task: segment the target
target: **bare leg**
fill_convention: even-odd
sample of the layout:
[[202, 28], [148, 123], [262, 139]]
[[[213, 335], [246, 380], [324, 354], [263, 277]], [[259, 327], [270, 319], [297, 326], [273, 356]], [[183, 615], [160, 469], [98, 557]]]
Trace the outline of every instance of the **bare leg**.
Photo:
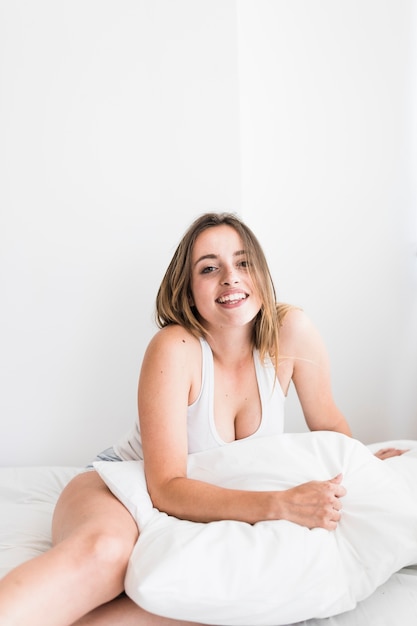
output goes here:
[[76, 476], [64, 490], [57, 504], [53, 526], [54, 547], [46, 553], [19, 566], [0, 581], [0, 625], [7, 626], [68, 626], [97, 607], [117, 597], [123, 590], [123, 584], [128, 560], [138, 536], [138, 530], [135, 522], [127, 510], [110, 492], [96, 472], [92, 471]]
[[167, 626], [201, 626], [193, 622], [164, 618], [149, 613], [137, 606], [127, 596], [122, 596], [109, 603], [98, 608], [91, 613], [77, 621], [73, 626]]

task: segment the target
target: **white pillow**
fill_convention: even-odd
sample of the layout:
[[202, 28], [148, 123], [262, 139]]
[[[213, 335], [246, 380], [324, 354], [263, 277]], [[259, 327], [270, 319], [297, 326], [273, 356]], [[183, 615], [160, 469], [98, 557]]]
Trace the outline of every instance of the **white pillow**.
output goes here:
[[[150, 612], [168, 617], [222, 626], [277, 626], [316, 617], [322, 618], [352, 609], [401, 567], [417, 562], [417, 500], [406, 480], [387, 463], [378, 459], [361, 443], [337, 433], [315, 432], [237, 441], [220, 448], [189, 455], [188, 476], [229, 488], [248, 489], [285, 489], [310, 480], [326, 480], [342, 472], [348, 493], [343, 499], [342, 519], [336, 531], [312, 530], [287, 521], [266, 521], [252, 525], [235, 521], [199, 523], [178, 519], [160, 512], [153, 507], [146, 489], [142, 462], [96, 463], [96, 468], [109, 487], [136, 518], [141, 532], [131, 557], [125, 580], [126, 593], [138, 604]], [[417, 471], [417, 456], [409, 460]]]

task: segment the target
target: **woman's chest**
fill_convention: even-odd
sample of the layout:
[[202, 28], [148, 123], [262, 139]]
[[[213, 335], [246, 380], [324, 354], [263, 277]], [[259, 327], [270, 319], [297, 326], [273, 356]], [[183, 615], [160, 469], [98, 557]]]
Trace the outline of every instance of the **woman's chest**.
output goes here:
[[229, 442], [250, 436], [256, 432], [262, 422], [262, 401], [254, 363], [249, 366], [240, 368], [233, 372], [227, 372], [220, 368], [214, 368], [213, 385], [213, 415], [215, 427], [222, 440]]

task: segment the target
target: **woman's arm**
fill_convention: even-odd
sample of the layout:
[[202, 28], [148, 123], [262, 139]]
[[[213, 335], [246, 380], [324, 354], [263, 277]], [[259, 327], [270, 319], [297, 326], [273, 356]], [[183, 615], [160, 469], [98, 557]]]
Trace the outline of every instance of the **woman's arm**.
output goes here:
[[338, 432], [351, 436], [351, 430], [345, 418], [334, 402], [332, 393], [329, 360], [327, 351], [319, 333], [312, 323], [303, 311], [297, 309], [289, 312], [285, 318], [281, 333], [281, 353], [285, 359], [289, 359], [293, 362], [292, 377], [302, 408], [309, 429], [313, 431], [320, 430], [329, 430]]
[[166, 327], [156, 335], [149, 345], [144, 358], [139, 382], [138, 401], [146, 476], [149, 492], [155, 506], [161, 510], [180, 518], [203, 522], [228, 519], [254, 523], [261, 520], [286, 519], [308, 527], [322, 527], [331, 530], [335, 528], [340, 518], [341, 498], [345, 493], [340, 476], [327, 481], [313, 481], [286, 491], [259, 492], [227, 489], [187, 478], [187, 405], [196, 398], [200, 386], [201, 350], [199, 342], [180, 327]]
[[[282, 329], [282, 341], [284, 355], [288, 355], [293, 361], [293, 367], [292, 376], [308, 427], [312, 430], [331, 430], [351, 436], [351, 430], [345, 418], [334, 402], [331, 389], [330, 370], [328, 354], [323, 342], [317, 330], [305, 314], [297, 309], [287, 314]], [[408, 451], [395, 448], [386, 448], [376, 452], [375, 456], [382, 460], [401, 455]]]

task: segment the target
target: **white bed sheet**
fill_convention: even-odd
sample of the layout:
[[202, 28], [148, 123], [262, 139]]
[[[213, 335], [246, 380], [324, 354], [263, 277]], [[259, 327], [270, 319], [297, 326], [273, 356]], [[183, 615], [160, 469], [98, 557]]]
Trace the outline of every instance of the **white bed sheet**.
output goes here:
[[6, 467], [0, 468], [0, 577], [4, 576], [9, 570], [21, 563], [46, 551], [51, 545], [51, 521], [54, 507], [59, 495], [69, 480], [79, 472], [81, 468], [71, 467], [45, 467]]
[[[60, 492], [71, 478], [82, 470], [76, 467], [46, 467], [8, 467], [0, 468], [0, 578], [15, 566], [47, 550], [51, 544], [51, 535], [50, 528], [53, 509]], [[352, 611], [325, 619], [311, 619], [298, 624], [297, 626], [389, 626], [396, 624], [403, 626], [415, 626], [417, 622], [417, 566], [402, 569], [396, 573], [367, 599], [363, 601]], [[372, 445], [372, 449], [392, 444], [402, 446], [410, 442], [396, 441]]]

